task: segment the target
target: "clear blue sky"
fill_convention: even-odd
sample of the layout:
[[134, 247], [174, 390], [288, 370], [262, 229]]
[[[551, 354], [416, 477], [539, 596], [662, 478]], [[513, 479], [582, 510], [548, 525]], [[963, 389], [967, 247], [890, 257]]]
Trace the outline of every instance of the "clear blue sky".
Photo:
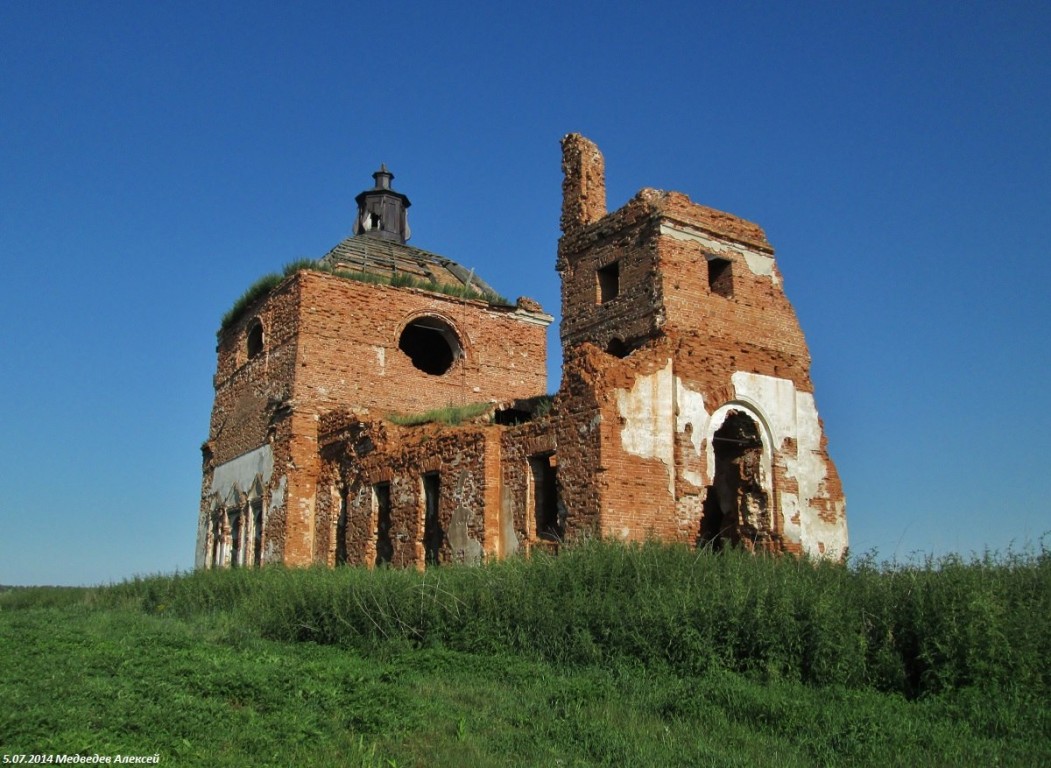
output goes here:
[[[606, 155], [609, 204], [614, 209], [644, 186], [684, 191], [697, 201], [760, 223], [767, 232], [810, 345], [818, 406], [846, 489], [852, 550], [886, 557], [1024, 547], [1051, 530], [1048, 458], [1051, 308], [1051, 3], [1041, 2], [935, 3], [284, 3], [38, 3], [0, 2], [0, 403], [0, 584], [89, 584], [192, 567], [200, 479], [200, 446], [208, 431], [218, 318], [253, 279], [299, 257], [319, 257], [351, 231], [355, 197], [383, 161], [412, 201], [413, 244], [472, 266], [503, 294], [534, 296], [553, 314], [559, 309], [555, 256], [560, 200], [559, 137], [576, 130], [595, 140]], [[559, 355], [552, 332], [550, 389], [557, 387]]]

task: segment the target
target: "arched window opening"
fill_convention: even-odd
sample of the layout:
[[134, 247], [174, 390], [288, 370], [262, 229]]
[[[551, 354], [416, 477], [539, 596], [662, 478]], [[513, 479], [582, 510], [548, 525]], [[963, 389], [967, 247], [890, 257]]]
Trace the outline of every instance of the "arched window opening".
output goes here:
[[243, 565], [242, 557], [243, 551], [243, 529], [240, 511], [239, 509], [231, 509], [227, 511], [227, 516], [229, 524], [230, 540], [230, 547], [229, 566], [236, 567]]
[[262, 353], [264, 346], [263, 326], [259, 320], [254, 320], [248, 331], [246, 346], [248, 359], [252, 359]]
[[745, 413], [731, 410], [713, 438], [713, 448], [715, 455], [715, 468], [712, 486], [708, 486], [702, 514], [699, 542], [719, 549], [724, 543], [739, 544], [750, 549], [769, 542], [771, 533], [768, 495], [762, 484], [762, 456], [763, 446], [758, 424]]
[[211, 568], [219, 567], [223, 564], [224, 548], [224, 522], [222, 508], [213, 512], [211, 523]]
[[454, 330], [442, 319], [432, 316], [425, 316], [412, 321], [402, 331], [399, 341], [399, 349], [408, 356], [415, 368], [431, 375], [442, 375], [449, 371], [463, 353], [462, 345]]

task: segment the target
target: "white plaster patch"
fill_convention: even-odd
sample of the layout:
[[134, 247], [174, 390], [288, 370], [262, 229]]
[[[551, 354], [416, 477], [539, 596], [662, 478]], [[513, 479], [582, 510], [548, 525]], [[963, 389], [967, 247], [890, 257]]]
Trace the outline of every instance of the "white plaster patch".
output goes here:
[[731, 379], [737, 399], [755, 405], [763, 416], [774, 440], [774, 448], [779, 447], [786, 438], [795, 437], [796, 426], [796, 393], [794, 383], [789, 380], [746, 372], [738, 371], [733, 373]]
[[709, 252], [721, 255], [728, 255], [732, 252], [742, 254], [746, 265], [752, 273], [758, 276], [769, 277], [774, 285], [779, 285], [780, 281], [774, 269], [774, 260], [771, 256], [751, 250], [739, 243], [729, 243], [715, 239], [697, 230], [680, 226], [673, 226], [667, 223], [662, 223], [660, 229], [661, 235], [666, 235], [677, 240], [698, 243]]
[[674, 496], [674, 456], [675, 414], [674, 384], [671, 359], [664, 367], [652, 374], [638, 377], [630, 391], [620, 389], [616, 392], [619, 415], [623, 421], [620, 434], [623, 449], [631, 454], [650, 459], [657, 459], [663, 462], [667, 471], [669, 492]]
[[287, 475], [280, 477], [277, 487], [276, 486], [271, 494], [270, 505], [269, 504], [270, 510], [276, 510], [282, 508], [284, 505], [287, 482]]
[[791, 493], [779, 493], [782, 533], [787, 540], [797, 544], [802, 542], [802, 529], [798, 495]]
[[[691, 430], [690, 440], [697, 458], [702, 457], [702, 444], [709, 417], [708, 413], [705, 408], [703, 394], [692, 390], [685, 385], [679, 377], [675, 377], [675, 391], [676, 399], [675, 408], [677, 433], [684, 433], [688, 425]], [[696, 486], [704, 486], [704, 479], [700, 472], [685, 469], [686, 462], [683, 462], [683, 479]]]
[[774, 259], [764, 254], [760, 254], [743, 248], [741, 252], [744, 257], [746, 263], [752, 273], [758, 276], [770, 277], [775, 286], [779, 284], [779, 280], [774, 270]]
[[376, 362], [379, 375], [384, 377], [385, 373], [385, 348], [381, 346], [373, 346], [372, 348], [376, 356]]
[[[838, 557], [845, 552], [847, 544], [847, 530], [841, 513], [837, 522], [828, 523], [821, 518], [810, 502], [820, 494], [827, 475], [827, 468], [821, 453], [821, 427], [813, 395], [797, 391], [790, 380], [738, 371], [732, 377], [736, 398], [755, 406], [764, 417], [776, 447], [780, 449], [786, 439], [794, 439], [796, 452], [783, 452], [787, 477], [796, 479], [799, 494], [780, 493], [780, 510], [785, 538], [801, 543], [805, 552], [813, 556]], [[797, 516], [799, 523], [791, 521]]]
[[[827, 473], [825, 464], [820, 454], [821, 429], [815, 402], [812, 394], [800, 393], [797, 399], [797, 422], [799, 426], [798, 460], [797, 464], [800, 495], [806, 503], [818, 494]], [[812, 510], [808, 510], [807, 520], [802, 532], [802, 543], [805, 551], [814, 556], [839, 557], [847, 550], [847, 533], [842, 514], [838, 515], [838, 522], [828, 523]], [[823, 543], [824, 551], [819, 548]]]
[[273, 453], [269, 443], [218, 466], [214, 469], [210, 493], [226, 500], [238, 493], [248, 494], [258, 477], [264, 486], [270, 479], [273, 469]]

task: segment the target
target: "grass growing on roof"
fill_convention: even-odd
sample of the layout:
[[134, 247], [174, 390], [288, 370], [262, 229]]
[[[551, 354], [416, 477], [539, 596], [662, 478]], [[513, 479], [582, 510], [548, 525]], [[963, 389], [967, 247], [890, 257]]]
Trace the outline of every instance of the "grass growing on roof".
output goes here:
[[220, 332], [224, 331], [242, 317], [247, 309], [260, 298], [267, 294], [285, 278], [301, 270], [316, 271], [359, 282], [413, 288], [439, 293], [461, 299], [485, 301], [493, 305], [510, 306], [510, 301], [495, 292], [479, 290], [465, 285], [450, 285], [431, 280], [423, 280], [404, 273], [397, 273], [389, 276], [344, 269], [314, 259], [300, 259], [287, 263], [280, 273], [268, 273], [257, 280], [236, 300], [234, 304], [221, 318]]
[[490, 402], [468, 404], [461, 406], [448, 406], [416, 414], [404, 414], [394, 413], [388, 414], [386, 418], [393, 423], [403, 426], [412, 426], [430, 423], [440, 423], [450, 425], [457, 425], [483, 415], [494, 407]]

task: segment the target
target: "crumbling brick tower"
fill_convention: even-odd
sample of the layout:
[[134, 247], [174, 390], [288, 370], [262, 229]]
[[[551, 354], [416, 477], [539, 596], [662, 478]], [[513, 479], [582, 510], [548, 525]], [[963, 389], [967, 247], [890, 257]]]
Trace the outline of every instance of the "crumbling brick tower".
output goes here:
[[392, 174], [383, 166], [374, 174], [375, 186], [358, 195], [354, 232], [324, 257], [290, 273], [225, 321], [218, 335], [215, 397], [208, 440], [203, 445], [203, 482], [196, 552], [196, 566], [255, 565], [271, 562], [299, 565], [328, 561], [331, 543], [318, 534], [329, 526], [318, 520], [319, 424], [326, 415], [340, 410], [378, 419], [391, 412], [413, 413], [447, 406], [532, 396], [544, 391], [546, 382], [545, 330], [552, 318], [527, 299], [513, 305], [496, 296], [485, 282], [450, 259], [407, 245], [409, 199], [391, 188]]
[[560, 477], [569, 534], [586, 530], [627, 539], [657, 538], [720, 546], [724, 541], [770, 551], [805, 552], [834, 558], [843, 556], [847, 546], [844, 497], [815, 406], [808, 349], [762, 228], [732, 215], [694, 204], [684, 194], [644, 189], [618, 211], [606, 212], [603, 158], [594, 143], [574, 133], [563, 138], [563, 203], [557, 267], [562, 279], [561, 336], [565, 362], [556, 423]]

